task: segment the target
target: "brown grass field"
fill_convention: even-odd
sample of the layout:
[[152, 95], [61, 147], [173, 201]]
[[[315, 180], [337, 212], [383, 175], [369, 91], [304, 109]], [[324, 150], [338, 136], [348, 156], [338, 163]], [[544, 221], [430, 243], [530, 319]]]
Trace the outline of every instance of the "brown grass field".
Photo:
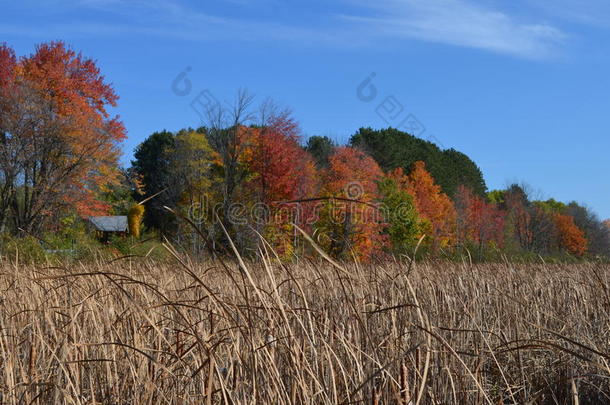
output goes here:
[[609, 266], [598, 264], [559, 265], [533, 264], [481, 264], [433, 262], [364, 265], [306, 261], [285, 266], [269, 259], [239, 265], [233, 262], [160, 264], [140, 259], [126, 259], [110, 263], [74, 264], [64, 267], [28, 266], [5, 262], [0, 264], [0, 402], [8, 404], [476, 404], [610, 404], [610, 315]]

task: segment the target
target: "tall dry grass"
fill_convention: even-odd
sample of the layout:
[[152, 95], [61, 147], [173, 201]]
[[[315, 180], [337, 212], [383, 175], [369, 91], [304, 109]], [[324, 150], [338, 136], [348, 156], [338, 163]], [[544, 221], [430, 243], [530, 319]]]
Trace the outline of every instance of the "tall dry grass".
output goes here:
[[4, 263], [0, 265], [0, 402], [11, 404], [196, 404], [556, 404], [610, 404], [609, 331], [610, 294], [608, 290], [610, 267], [593, 264], [569, 265], [537, 265], [432, 263], [360, 265], [334, 265], [324, 261], [282, 265], [268, 258], [255, 263], [190, 263], [184, 258], [172, 265], [130, 260], [68, 267], [41, 268]]

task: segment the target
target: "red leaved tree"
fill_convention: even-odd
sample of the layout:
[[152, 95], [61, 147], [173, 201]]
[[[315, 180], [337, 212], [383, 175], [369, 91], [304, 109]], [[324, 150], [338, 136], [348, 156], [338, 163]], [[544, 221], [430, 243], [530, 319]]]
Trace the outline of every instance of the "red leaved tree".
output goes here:
[[245, 143], [242, 162], [247, 168], [249, 174], [245, 185], [250, 195], [250, 201], [258, 204], [258, 208], [250, 209], [256, 217], [255, 225], [258, 232], [264, 234], [267, 239], [274, 244], [278, 252], [285, 256], [293, 252], [298, 239], [297, 233], [292, 224], [296, 223], [300, 224], [308, 222], [307, 218], [313, 214], [310, 205], [290, 202], [313, 196], [316, 188], [316, 172], [314, 160], [300, 145], [299, 127], [288, 111], [270, 116], [264, 126], [251, 128], [242, 127], [241, 142]]
[[471, 189], [462, 185], [459, 187], [455, 198], [456, 202], [458, 240], [463, 243], [470, 243], [477, 247], [480, 257], [484, 247], [491, 245], [499, 248], [503, 247], [504, 242], [505, 220], [506, 214], [495, 204], [487, 202], [481, 197], [473, 193]]
[[243, 142], [246, 143], [243, 160], [251, 174], [248, 183], [249, 188], [255, 192], [258, 201], [267, 204], [280, 201], [292, 200], [312, 195], [315, 185], [315, 174], [312, 170], [315, 166], [312, 158], [299, 144], [300, 139], [298, 125], [288, 113], [286, 112], [271, 118], [267, 127], [244, 128]]

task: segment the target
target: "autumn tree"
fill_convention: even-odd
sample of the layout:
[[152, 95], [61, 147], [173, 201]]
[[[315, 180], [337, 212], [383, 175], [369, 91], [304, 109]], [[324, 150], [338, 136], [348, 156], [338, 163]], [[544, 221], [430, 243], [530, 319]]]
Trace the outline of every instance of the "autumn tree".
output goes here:
[[205, 133], [201, 131], [181, 130], [174, 137], [173, 147], [168, 150], [168, 175], [165, 186], [165, 194], [167, 198], [174, 202], [174, 210], [189, 218], [199, 229], [195, 229], [184, 221], [177, 221], [176, 226], [177, 232], [175, 236], [177, 242], [182, 242], [189, 245], [191, 253], [197, 255], [204, 251], [206, 241], [200, 237], [198, 230], [205, 229], [207, 233], [213, 232], [215, 223], [214, 212], [220, 194], [217, 187], [221, 180], [218, 154], [210, 147]]
[[470, 244], [477, 248], [479, 258], [481, 258], [485, 247], [492, 246], [499, 248], [503, 247], [504, 242], [505, 222], [505, 212], [499, 209], [498, 205], [487, 201], [483, 198], [475, 194], [467, 187], [462, 185], [458, 189], [455, 199], [455, 205], [457, 213], [457, 235], [458, 241], [463, 244]]
[[258, 201], [267, 204], [310, 196], [314, 186], [313, 171], [314, 162], [310, 155], [301, 148], [299, 143], [300, 139], [298, 124], [293, 119], [288, 111], [284, 111], [271, 117], [266, 125], [262, 127], [244, 128], [244, 137], [245, 149], [243, 160], [250, 173], [247, 182], [250, 190], [254, 190]]
[[501, 204], [502, 208], [507, 211], [507, 219], [512, 237], [520, 249], [527, 252], [545, 253], [549, 253], [556, 247], [557, 233], [552, 215], [552, 210], [551, 205], [545, 204], [539, 201], [531, 201], [529, 196], [528, 187], [524, 185], [513, 184], [506, 190], [502, 194], [503, 201]]
[[431, 238], [433, 247], [444, 247], [452, 245], [455, 241], [456, 221], [456, 213], [452, 202], [448, 196], [442, 192], [440, 187], [435, 182], [433, 177], [426, 169], [424, 162], [418, 161], [413, 166], [408, 176], [407, 191], [413, 196], [417, 210], [421, 217], [427, 221], [428, 225], [428, 231]]
[[605, 225], [591, 209], [575, 202], [572, 202], [566, 205], [564, 212], [572, 217], [577, 227], [583, 231], [588, 242], [587, 253], [594, 256], [610, 256], [610, 228]]
[[351, 252], [360, 260], [365, 261], [382, 252], [387, 245], [387, 236], [382, 233], [384, 227], [378, 206], [374, 204], [380, 199], [377, 186], [378, 181], [382, 179], [383, 172], [374, 160], [363, 152], [352, 147], [338, 147], [329, 159], [329, 167], [325, 177], [325, 185], [323, 191], [326, 195], [336, 198], [328, 201], [320, 211], [320, 219], [316, 225], [316, 234], [320, 242], [335, 257], [349, 257]]
[[494, 198], [500, 201], [502, 206], [507, 212], [507, 221], [514, 237], [523, 251], [550, 254], [565, 251], [576, 256], [581, 256], [586, 253], [588, 243], [585, 232], [577, 226], [570, 212], [569, 206], [561, 202], [551, 199], [544, 201], [537, 200], [531, 201], [525, 187], [513, 183], [507, 190], [493, 193]]
[[140, 237], [141, 227], [144, 215], [145, 209], [143, 205], [139, 204], [134, 204], [129, 210], [127, 214], [128, 220], [128, 226], [129, 232], [134, 238], [139, 239]]
[[553, 218], [559, 234], [559, 244], [560, 248], [564, 249], [571, 254], [580, 257], [584, 256], [587, 250], [587, 240], [583, 231], [576, 226], [574, 220], [571, 216], [559, 213], [554, 213]]
[[194, 205], [209, 204], [213, 186], [218, 181], [215, 169], [219, 158], [217, 154], [210, 146], [205, 134], [187, 130], [178, 132], [174, 137], [173, 146], [167, 151], [168, 167], [168, 175], [166, 179], [165, 189], [179, 205], [188, 207]]
[[296, 183], [295, 179], [285, 176], [274, 178], [275, 166], [279, 167], [281, 158], [265, 162], [260, 162], [249, 158], [248, 154], [268, 155], [271, 149], [275, 148], [278, 144], [266, 140], [268, 136], [277, 138], [278, 134], [286, 135], [296, 128], [285, 112], [279, 112], [275, 104], [269, 100], [263, 101], [257, 110], [253, 109], [254, 97], [245, 90], [239, 90], [232, 104], [223, 105], [217, 102], [207, 102], [205, 114], [207, 118], [206, 134], [213, 149], [218, 153], [222, 179], [220, 185], [222, 200], [222, 208], [219, 213], [226, 230], [242, 250], [250, 245], [248, 218], [239, 218], [246, 214], [242, 200], [248, 193], [247, 187], [257, 182], [256, 199], [262, 203], [272, 197], [275, 192], [290, 186], [281, 182]]
[[114, 107], [118, 98], [112, 87], [106, 83], [94, 61], [86, 58], [69, 49], [60, 41], [39, 45], [34, 54], [20, 59], [13, 65], [14, 57], [5, 46], [1, 52], [2, 88], [11, 87], [7, 94], [3, 94], [1, 125], [3, 152], [10, 155], [8, 162], [11, 167], [3, 169], [3, 183], [11, 183], [8, 194], [15, 228], [38, 233], [53, 214], [68, 209], [74, 209], [81, 215], [103, 214], [109, 207], [97, 198], [101, 186], [116, 179], [119, 150], [117, 146], [125, 137], [125, 129], [118, 117], [109, 115], [108, 106]]
[[10, 207], [15, 191], [17, 184], [17, 177], [20, 170], [17, 163], [18, 156], [20, 157], [18, 142], [15, 137], [10, 135], [10, 124], [15, 118], [14, 90], [17, 85], [16, 79], [17, 71], [17, 60], [13, 50], [4, 44], [0, 44], [0, 233], [5, 229]]
[[588, 242], [585, 231], [576, 224], [574, 217], [568, 213], [575, 212], [572, 204], [572, 210], [568, 210], [568, 205], [553, 199], [549, 199], [545, 201], [535, 201], [533, 205], [544, 212], [550, 217], [552, 224], [547, 233], [548, 243], [551, 245], [549, 250], [554, 249], [560, 251], [566, 251], [571, 254], [580, 257], [584, 255], [588, 249]]
[[300, 145], [300, 131], [298, 125], [291, 115], [289, 111], [272, 112], [263, 126], [244, 128], [243, 142], [246, 146], [242, 160], [249, 173], [244, 188], [252, 193], [250, 200], [257, 204], [257, 208], [251, 206], [251, 212], [255, 214], [254, 223], [255, 230], [274, 243], [278, 252], [285, 256], [294, 252], [297, 236], [292, 225], [295, 222], [302, 224], [311, 213], [307, 204], [295, 203], [290, 202], [313, 196], [316, 188], [316, 170], [314, 160]]
[[531, 228], [531, 223], [532, 219], [529, 207], [530, 205], [529, 199], [523, 187], [513, 184], [506, 190], [499, 191], [494, 193], [490, 193], [495, 200], [500, 202], [502, 208], [507, 211], [507, 220], [510, 225], [511, 236], [522, 250], [528, 251], [533, 249], [534, 243], [533, 232]]

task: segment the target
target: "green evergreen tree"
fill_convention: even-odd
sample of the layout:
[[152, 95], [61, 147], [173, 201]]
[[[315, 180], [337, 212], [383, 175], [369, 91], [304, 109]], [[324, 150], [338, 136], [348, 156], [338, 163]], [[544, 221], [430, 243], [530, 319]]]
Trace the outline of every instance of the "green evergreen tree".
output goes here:
[[144, 220], [145, 226], [157, 229], [163, 232], [169, 232], [176, 226], [173, 216], [164, 209], [163, 205], [173, 206], [175, 201], [167, 200], [176, 193], [167, 193], [163, 192], [172, 185], [170, 165], [171, 153], [175, 146], [175, 139], [173, 133], [165, 131], [156, 132], [151, 135], [136, 148], [132, 165], [133, 169], [142, 181], [144, 195], [140, 198], [145, 199], [161, 193], [147, 202]]
[[408, 172], [412, 165], [418, 161], [424, 161], [427, 169], [441, 187], [443, 192], [453, 198], [456, 194], [457, 190], [460, 185], [468, 186], [476, 195], [485, 196], [486, 186], [480, 169], [468, 156], [453, 149], [443, 150], [433, 143], [393, 128], [374, 130], [370, 128], [362, 128], [350, 138], [350, 145], [364, 150], [376, 160], [383, 170], [387, 172], [399, 167]]
[[329, 138], [325, 136], [311, 136], [307, 141], [305, 148], [305, 150], [311, 154], [315, 161], [318, 168], [327, 168], [329, 164], [329, 158], [332, 154], [334, 149], [336, 146], [334, 142]]

